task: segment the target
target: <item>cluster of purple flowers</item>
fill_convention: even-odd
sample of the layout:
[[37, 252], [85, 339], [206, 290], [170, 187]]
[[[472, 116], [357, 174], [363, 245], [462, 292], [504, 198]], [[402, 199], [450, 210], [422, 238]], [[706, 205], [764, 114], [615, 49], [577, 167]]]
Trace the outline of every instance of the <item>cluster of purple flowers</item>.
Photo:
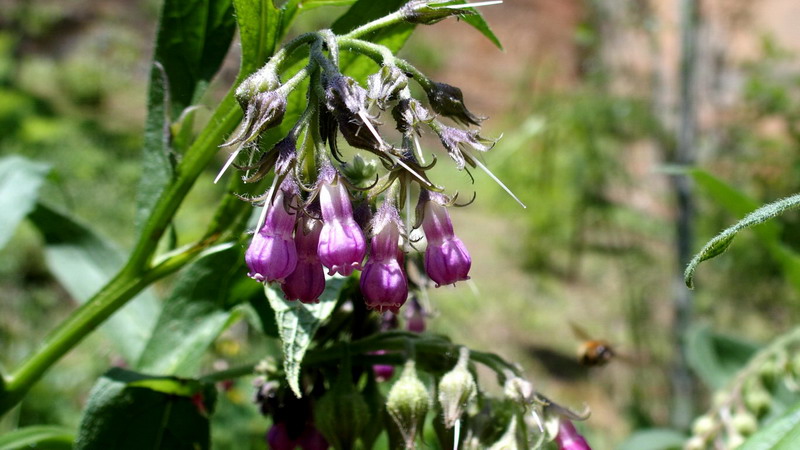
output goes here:
[[[435, 133], [458, 169], [485, 168], [476, 155], [490, 150], [494, 142], [479, 135], [478, 130], [444, 125], [438, 118], [446, 117], [463, 126], [478, 126], [483, 119], [466, 109], [459, 88], [429, 80], [414, 67], [375, 44], [348, 37], [335, 37], [328, 31], [301, 36], [277, 53], [267, 65], [244, 81], [237, 91], [237, 98], [246, 114], [239, 132], [224, 146], [236, 147], [226, 167], [244, 150], [251, 164], [235, 166], [246, 171], [245, 182], [257, 182], [271, 172], [276, 176], [273, 189], [253, 202], [264, 204], [265, 212], [245, 256], [250, 276], [259, 282], [279, 284], [287, 299], [309, 303], [318, 301], [325, 288], [325, 273], [346, 276], [360, 270], [360, 289], [369, 309], [396, 311], [407, 301], [410, 286], [406, 271], [405, 249], [412, 246], [409, 238], [411, 217], [400, 217], [412, 190], [419, 191], [415, 225], [423, 230], [427, 243], [424, 259], [424, 271], [436, 288], [469, 279], [471, 258], [462, 241], [455, 236], [448, 209], [454, 201], [441, 192], [445, 189], [429, 180], [421, 148], [418, 137], [426, 131]], [[308, 106], [286, 137], [265, 152], [260, 148], [261, 135], [285, 119], [288, 95], [307, 77], [311, 79], [307, 94]], [[338, 71], [339, 49], [367, 55], [380, 63], [380, 70], [368, 78], [366, 88]], [[338, 133], [352, 147], [375, 154], [388, 171], [367, 188], [373, 173], [360, 172], [344, 161], [338, 145]], [[309, 65], [282, 84], [279, 74], [283, 59], [299, 46], [309, 44]], [[380, 133], [379, 114], [389, 111], [403, 140], [399, 147], [392, 146]], [[410, 80], [417, 81], [426, 93], [428, 106], [411, 96]], [[428, 11], [427, 5], [420, 3], [407, 11]], [[365, 214], [354, 215], [354, 201]], [[437, 16], [454, 14], [435, 10]]]
[[[368, 226], [370, 241], [368, 254], [364, 231], [354, 218], [351, 200], [344, 182], [331, 166], [325, 166], [320, 173], [315, 199], [304, 207], [299, 190], [292, 179], [286, 177], [266, 207], [263, 224], [253, 238], [245, 256], [251, 278], [264, 283], [274, 282], [279, 283], [287, 299], [310, 303], [317, 302], [325, 287], [325, 267], [329, 275], [339, 274], [346, 276], [361, 269], [360, 286], [368, 307], [379, 311], [390, 310], [396, 312], [406, 301], [410, 289], [404, 265], [405, 260], [403, 248], [404, 226], [393, 199], [387, 198], [380, 206]], [[428, 242], [425, 254], [425, 269], [431, 280], [438, 286], [453, 284], [469, 278], [471, 259], [462, 241], [455, 236], [447, 208], [447, 199], [441, 194], [422, 189], [418, 209], [423, 211], [422, 226]], [[320, 214], [314, 214], [318, 207]]]

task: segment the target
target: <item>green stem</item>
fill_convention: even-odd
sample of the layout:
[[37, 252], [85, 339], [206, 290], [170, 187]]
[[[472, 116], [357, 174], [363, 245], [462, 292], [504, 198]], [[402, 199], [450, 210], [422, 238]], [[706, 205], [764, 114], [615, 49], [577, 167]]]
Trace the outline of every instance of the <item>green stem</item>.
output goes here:
[[403, 17], [402, 10], [400, 10], [356, 28], [341, 37], [350, 38], [355, 38], [360, 37], [386, 27], [406, 21]]
[[433, 88], [433, 82], [414, 66], [404, 59], [395, 57], [389, 49], [384, 46], [370, 42], [345, 36], [338, 39], [340, 47], [355, 52], [360, 53], [372, 59], [379, 64], [390, 65], [394, 65], [407, 73], [411, 74], [412, 78], [418, 82], [422, 88], [427, 91]]

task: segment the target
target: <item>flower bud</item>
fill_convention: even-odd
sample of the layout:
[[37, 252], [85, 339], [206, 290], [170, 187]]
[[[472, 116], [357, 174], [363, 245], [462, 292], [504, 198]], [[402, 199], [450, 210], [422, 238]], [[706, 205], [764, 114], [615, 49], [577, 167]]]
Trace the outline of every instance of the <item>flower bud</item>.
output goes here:
[[770, 410], [772, 402], [772, 397], [760, 381], [751, 381], [745, 386], [744, 393], [744, 402], [747, 408], [758, 416], [761, 416], [765, 414]]
[[412, 0], [401, 9], [401, 13], [404, 20], [410, 23], [419, 24], [431, 25], [451, 16], [459, 16], [475, 14], [473, 10], [462, 8], [455, 8], [435, 7], [429, 6], [429, 0]]
[[693, 436], [688, 440], [684, 446], [684, 450], [704, 450], [707, 448], [706, 441], [703, 437], [699, 436]]
[[353, 384], [349, 367], [340, 372], [339, 377], [332, 389], [322, 396], [316, 404], [314, 409], [315, 421], [317, 427], [335, 449], [350, 449], [354, 448], [356, 441], [361, 434], [367, 422], [369, 416], [368, 405]]
[[458, 88], [444, 83], [433, 83], [429, 90], [426, 91], [432, 109], [439, 114], [452, 119], [464, 125], [473, 125], [478, 126], [485, 118], [479, 117], [470, 112], [466, 107], [464, 103], [462, 91]]
[[377, 170], [377, 165], [375, 160], [366, 160], [359, 155], [355, 155], [351, 163], [346, 164], [343, 168], [342, 171], [349, 181], [350, 180], [355, 186], [362, 186], [368, 183], [374, 183]]
[[476, 398], [477, 387], [474, 378], [468, 369], [469, 355], [469, 350], [463, 346], [460, 350], [459, 359], [454, 369], [444, 375], [440, 381], [438, 388], [438, 399], [443, 411], [445, 428], [452, 428], [462, 415], [465, 409]]
[[[394, 366], [387, 364], [376, 364], [372, 366], [373, 372], [377, 381], [384, 381], [388, 380], [392, 378], [394, 374]], [[378, 350], [370, 354], [381, 355], [388, 353], [384, 350]]]
[[734, 450], [741, 446], [745, 441], [745, 437], [738, 433], [729, 433], [726, 445], [726, 449]]
[[416, 298], [412, 298], [411, 302], [405, 313], [406, 323], [406, 330], [416, 333], [423, 333], [426, 328], [426, 313], [423, 309], [422, 306]]
[[244, 80], [236, 89], [235, 96], [237, 100], [245, 111], [247, 106], [258, 93], [276, 90], [280, 85], [279, 78], [274, 66], [271, 64], [267, 64]]
[[741, 435], [748, 436], [754, 433], [758, 427], [758, 421], [754, 415], [746, 411], [741, 411], [732, 416], [731, 423], [732, 427]]
[[692, 425], [692, 432], [694, 435], [703, 436], [709, 435], [714, 432], [718, 425], [716, 421], [713, 416], [707, 415], [702, 415], [695, 419]]
[[504, 384], [504, 396], [522, 405], [529, 405], [534, 400], [535, 392], [531, 383], [523, 378], [515, 376], [512, 376], [507, 378], [506, 382]]
[[516, 449], [520, 448], [517, 436], [517, 417], [513, 415], [506, 430], [499, 440], [490, 446], [488, 450], [497, 450]]
[[381, 109], [386, 109], [387, 103], [396, 99], [400, 91], [407, 87], [408, 83], [408, 79], [402, 70], [394, 66], [382, 66], [380, 71], [368, 77], [367, 82], [367, 98], [374, 102]]
[[264, 92], [258, 92], [249, 102], [245, 111], [245, 115], [240, 132], [233, 138], [222, 146], [243, 145], [252, 142], [258, 138], [262, 132], [269, 128], [276, 126], [282, 122], [286, 110], [287, 100], [285, 95], [278, 91], [268, 91]]
[[429, 406], [430, 396], [424, 385], [417, 376], [414, 361], [410, 360], [406, 363], [402, 374], [399, 379], [392, 387], [388, 395], [386, 405], [387, 411], [397, 425], [405, 441], [407, 448], [412, 448], [417, 432], [421, 431]]
[[490, 139], [482, 137], [478, 134], [478, 130], [464, 130], [457, 128], [446, 126], [435, 122], [432, 127], [439, 137], [442, 144], [456, 164], [457, 170], [464, 170], [466, 163], [475, 168], [476, 164], [471, 151], [487, 152], [494, 146], [496, 142]]

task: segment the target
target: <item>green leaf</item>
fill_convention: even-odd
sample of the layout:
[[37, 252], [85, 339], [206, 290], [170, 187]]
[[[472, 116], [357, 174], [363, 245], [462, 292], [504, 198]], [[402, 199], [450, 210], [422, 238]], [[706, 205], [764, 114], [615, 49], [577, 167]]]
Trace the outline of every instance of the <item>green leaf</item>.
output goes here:
[[0, 450], [14, 450], [22, 448], [51, 449], [51, 450], [62, 449], [67, 450], [72, 449], [72, 445], [74, 438], [72, 431], [68, 428], [57, 426], [31, 426], [22, 428], [3, 434], [0, 438]]
[[299, 3], [299, 9], [306, 11], [319, 7], [326, 6], [343, 6], [352, 5], [357, 0], [300, 0]]
[[719, 389], [725, 387], [730, 379], [749, 362], [758, 349], [756, 345], [731, 336], [715, 333], [706, 326], [700, 326], [690, 329], [685, 337], [688, 364], [705, 383], [713, 389]]
[[4, 247], [15, 231], [20, 222], [33, 210], [38, 198], [38, 192], [50, 169], [48, 165], [36, 162], [17, 156], [11, 156], [0, 159], [0, 248]]
[[[386, 0], [378, 2], [369, 0], [358, 0], [349, 10], [334, 22], [331, 28], [335, 34], [344, 34], [359, 26], [384, 16], [395, 11], [405, 4], [406, 0]], [[401, 49], [415, 28], [414, 24], [402, 23], [381, 29], [363, 38], [385, 46], [395, 53]], [[378, 70], [375, 62], [364, 56], [343, 52], [340, 57], [340, 68], [342, 72], [361, 82], [365, 80], [368, 75]]]
[[680, 450], [687, 438], [686, 435], [676, 430], [663, 428], [655, 428], [636, 431], [618, 447], [618, 450]]
[[694, 274], [698, 265], [702, 262], [717, 256], [725, 251], [731, 243], [736, 234], [742, 230], [765, 222], [791, 209], [797, 208], [800, 204], [800, 193], [793, 196], [765, 205], [750, 213], [739, 222], [723, 231], [718, 235], [707, 243], [693, 258], [687, 267], [684, 274], [686, 285], [691, 289], [693, 285]]
[[472, 26], [492, 42], [499, 50], [504, 50], [500, 41], [490, 27], [481, 13], [475, 10], [475, 14], [462, 16], [461, 19], [465, 22]]
[[[39, 203], [28, 217], [42, 234], [45, 242], [45, 260], [50, 271], [78, 303], [83, 303], [89, 299], [115, 275], [125, 262], [124, 256], [110, 243], [96, 234], [87, 226], [45, 205]], [[121, 309], [102, 326], [102, 330], [109, 336], [123, 357], [130, 362], [136, 361], [150, 336], [158, 309], [158, 303], [151, 291], [145, 291]]]
[[278, 46], [298, 12], [299, 4], [295, 1], [287, 3], [283, 8], [276, 8], [273, 1], [253, 0], [233, 0], [240, 33], [242, 56], [240, 72], [240, 78], [248, 75], [261, 67], [276, 50]]
[[204, 256], [190, 265], [180, 276], [171, 295], [165, 303], [151, 337], [146, 346], [136, 367], [144, 372], [180, 376], [194, 376], [201, 365], [203, 355], [207, 349], [217, 338], [237, 317], [233, 309], [236, 304], [231, 302], [231, 287], [237, 281], [246, 277], [243, 265], [243, 248], [236, 244]]
[[88, 403], [82, 417], [75, 449], [117, 449], [192, 450], [209, 448], [209, 414], [213, 411], [216, 395], [213, 385], [205, 384], [196, 380], [162, 377], [152, 377], [115, 367], [107, 372], [95, 385], [90, 393]]
[[270, 305], [275, 312], [275, 318], [282, 343], [284, 358], [284, 369], [289, 385], [297, 397], [302, 397], [299, 381], [302, 360], [320, 324], [328, 318], [334, 310], [340, 294], [346, 283], [347, 278], [336, 276], [326, 278], [326, 287], [317, 304], [304, 304], [297, 301], [288, 301], [283, 298], [283, 294], [269, 285], [265, 286], [265, 292]]
[[754, 434], [748, 438], [746, 442], [738, 450], [792, 450], [797, 448], [797, 443], [800, 442], [800, 402], [781, 416], [766, 424], [762, 427]]
[[174, 174], [175, 154], [171, 144], [170, 125], [188, 107], [198, 102], [214, 74], [218, 71], [230, 45], [235, 28], [232, 4], [230, 0], [165, 0], [161, 12], [148, 94], [148, 113], [145, 125], [145, 137], [143, 159], [143, 170], [138, 193], [136, 218], [137, 228], [141, 226], [149, 215], [157, 199]]

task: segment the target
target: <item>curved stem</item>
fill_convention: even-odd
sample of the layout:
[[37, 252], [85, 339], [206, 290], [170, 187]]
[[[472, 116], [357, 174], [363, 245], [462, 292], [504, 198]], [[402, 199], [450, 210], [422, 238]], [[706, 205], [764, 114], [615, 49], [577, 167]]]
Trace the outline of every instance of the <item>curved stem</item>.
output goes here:
[[386, 27], [399, 23], [404, 22], [405, 20], [402, 13], [402, 9], [398, 11], [358, 27], [343, 36], [349, 38], [357, 38]]
[[404, 59], [395, 57], [391, 51], [384, 46], [359, 39], [351, 38], [346, 35], [338, 39], [340, 47], [351, 51], [360, 53], [372, 59], [377, 63], [387, 65], [394, 65], [410, 75], [421, 86], [427, 91], [433, 88], [433, 82], [414, 66]]

